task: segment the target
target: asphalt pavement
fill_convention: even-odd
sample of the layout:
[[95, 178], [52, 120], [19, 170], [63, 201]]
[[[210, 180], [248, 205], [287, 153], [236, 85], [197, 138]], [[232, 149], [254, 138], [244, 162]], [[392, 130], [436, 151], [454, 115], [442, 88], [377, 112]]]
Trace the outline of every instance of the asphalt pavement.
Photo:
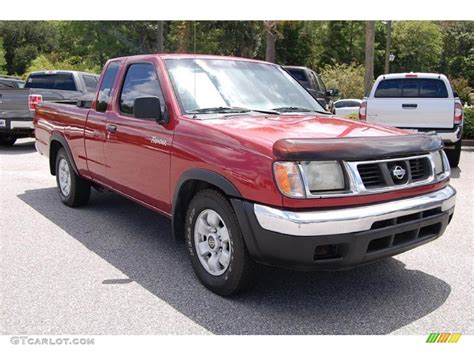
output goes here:
[[438, 240], [382, 262], [343, 272], [298, 272], [258, 266], [258, 283], [252, 290], [232, 298], [222, 298], [205, 289], [195, 278], [183, 245], [172, 241], [169, 220], [115, 194], [93, 192], [89, 206], [73, 210], [63, 205], [58, 198], [54, 177], [49, 174], [48, 160], [35, 151], [33, 140], [24, 139], [10, 148], [0, 148], [0, 198], [1, 334], [237, 334], [387, 334], [426, 335], [432, 332], [456, 332], [472, 334], [473, 285], [474, 185], [474, 147], [463, 147], [460, 167], [452, 171], [452, 185], [459, 191], [455, 215], [445, 234]]

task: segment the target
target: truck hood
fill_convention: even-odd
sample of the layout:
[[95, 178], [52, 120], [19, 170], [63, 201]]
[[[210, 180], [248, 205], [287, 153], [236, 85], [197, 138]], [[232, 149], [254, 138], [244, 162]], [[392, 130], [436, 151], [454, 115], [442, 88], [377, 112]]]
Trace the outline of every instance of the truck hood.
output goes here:
[[209, 138], [215, 141], [220, 141], [224, 144], [238, 144], [245, 147], [259, 150], [266, 155], [274, 157], [273, 147], [276, 142], [281, 140], [322, 139], [332, 138], [401, 136], [409, 134], [409, 132], [394, 128], [370, 124], [358, 121], [339, 118], [333, 116], [299, 115], [235, 115], [217, 118], [208, 118], [197, 121], [206, 127], [202, 136], [212, 135]]

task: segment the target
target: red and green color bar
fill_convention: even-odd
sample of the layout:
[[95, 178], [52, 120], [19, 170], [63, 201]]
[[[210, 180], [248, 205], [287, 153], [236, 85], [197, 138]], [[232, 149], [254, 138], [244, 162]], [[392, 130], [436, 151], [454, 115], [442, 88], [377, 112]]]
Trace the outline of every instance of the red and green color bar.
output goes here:
[[426, 343], [457, 343], [459, 340], [462, 334], [460, 333], [430, 333], [426, 341]]

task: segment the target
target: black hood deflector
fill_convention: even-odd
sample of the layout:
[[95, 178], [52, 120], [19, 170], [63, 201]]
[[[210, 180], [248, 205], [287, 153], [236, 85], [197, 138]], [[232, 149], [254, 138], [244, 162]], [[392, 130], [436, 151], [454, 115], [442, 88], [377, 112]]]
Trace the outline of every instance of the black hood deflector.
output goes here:
[[403, 156], [424, 154], [441, 149], [443, 146], [442, 140], [434, 133], [390, 136], [366, 137], [329, 138], [317, 139], [306, 138], [284, 139], [276, 141], [273, 146], [273, 153], [278, 160], [290, 160], [297, 161], [318, 160], [322, 161], [333, 160], [338, 160], [353, 161], [392, 158]]

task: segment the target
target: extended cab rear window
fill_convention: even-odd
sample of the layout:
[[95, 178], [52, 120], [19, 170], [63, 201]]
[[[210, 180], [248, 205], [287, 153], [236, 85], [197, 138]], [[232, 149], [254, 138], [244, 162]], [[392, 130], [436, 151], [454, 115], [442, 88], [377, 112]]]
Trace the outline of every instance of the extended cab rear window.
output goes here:
[[448, 92], [445, 84], [442, 80], [436, 79], [421, 79], [411, 78], [409, 79], [389, 79], [383, 80], [379, 83], [374, 96], [377, 98], [448, 98]]
[[30, 88], [51, 89], [71, 91], [76, 91], [76, 87], [72, 73], [45, 73], [43, 74], [34, 74], [30, 75], [25, 85], [25, 88]]

